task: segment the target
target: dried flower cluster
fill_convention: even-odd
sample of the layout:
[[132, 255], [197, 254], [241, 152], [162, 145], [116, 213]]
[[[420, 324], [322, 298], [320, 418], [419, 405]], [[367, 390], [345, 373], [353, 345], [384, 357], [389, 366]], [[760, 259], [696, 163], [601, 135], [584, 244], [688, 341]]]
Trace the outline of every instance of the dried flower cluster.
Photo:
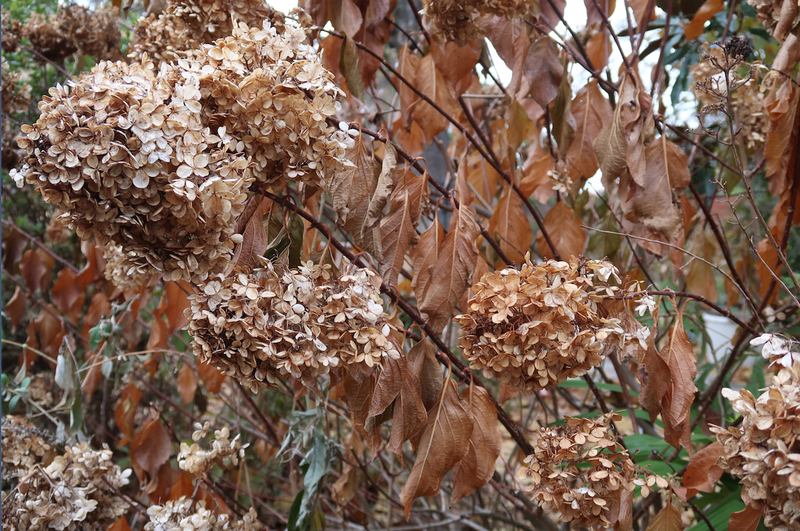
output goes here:
[[[795, 0], [747, 0], [748, 4], [756, 9], [758, 19], [763, 25], [767, 32], [774, 36], [781, 18], [783, 8], [789, 14], [794, 14], [793, 19], [784, 21], [784, 33], [788, 30], [797, 26], [800, 21], [800, 10], [798, 10], [800, 3]], [[795, 3], [793, 10], [791, 3]]]
[[95, 11], [73, 3], [58, 6], [57, 12], [49, 15], [33, 12], [21, 28], [21, 35], [29, 39], [31, 48], [49, 60], [55, 62], [60, 62], [73, 53], [95, 56], [99, 60], [115, 59], [120, 58], [119, 46], [121, 42], [121, 34], [117, 24], [120, 10], [108, 4]]
[[127, 484], [131, 470], [122, 471], [112, 461], [112, 451], [106, 447], [99, 451], [92, 449], [86, 442], [73, 447], [67, 447], [64, 454], [57, 456], [46, 468], [34, 467], [21, 480], [17, 488], [4, 499], [2, 510], [3, 529], [24, 529], [29, 531], [62, 530], [100, 531], [105, 530], [129, 509], [128, 504], [118, 493], [119, 488]]
[[152, 276], [153, 270], [149, 267], [137, 262], [136, 257], [136, 251], [126, 251], [119, 245], [113, 242], [108, 242], [103, 249], [103, 255], [106, 262], [104, 270], [104, 277], [123, 292], [138, 292], [142, 287], [146, 285]]
[[[765, 94], [759, 88], [758, 82], [754, 78], [744, 82], [734, 69], [729, 73], [731, 85], [735, 89], [730, 93], [732, 109], [739, 129], [738, 134], [743, 136], [746, 146], [750, 149], [759, 149], [763, 148], [769, 126], [769, 117], [764, 105]], [[704, 51], [702, 55], [703, 60], [694, 65], [690, 71], [694, 81], [693, 90], [695, 97], [705, 105], [713, 107], [727, 101], [727, 84], [723, 70], [726, 64], [725, 53], [720, 47], [713, 47]]]
[[482, 35], [476, 23], [477, 19], [482, 16], [494, 16], [516, 18], [525, 14], [531, 9], [531, 2], [527, 0], [469, 0], [465, 1], [451, 0], [423, 0], [422, 14], [429, 19], [431, 32], [449, 41], [455, 41], [460, 47]]
[[192, 499], [184, 496], [176, 500], [167, 501], [163, 506], [153, 505], [146, 510], [150, 520], [144, 525], [144, 531], [255, 531], [262, 528], [256, 518], [256, 512], [251, 508], [241, 521], [231, 521], [228, 514], [216, 514], [206, 508], [205, 501], [199, 501], [194, 504]]
[[27, 136], [18, 142], [29, 154], [20, 172], [11, 172], [20, 187], [23, 181], [36, 185], [46, 200], [70, 214], [70, 226], [84, 239], [94, 236], [104, 244], [114, 242], [124, 250], [128, 270], [161, 272], [167, 280], [199, 281], [226, 270], [239, 236], [234, 234], [236, 217], [242, 212], [248, 187], [254, 179], [269, 187], [296, 180], [314, 188], [342, 163], [345, 148], [353, 142], [346, 130], [338, 130], [325, 122], [338, 110], [332, 98], [340, 92], [299, 29], [288, 28], [280, 35], [265, 22], [263, 30], [239, 25], [231, 36], [192, 54], [192, 58], [162, 66], [157, 75], [149, 64], [101, 63], [67, 87], [55, 86], [40, 104], [41, 116], [34, 126], [22, 126]]
[[602, 301], [622, 290], [608, 283], [612, 277], [618, 282], [617, 270], [610, 262], [589, 260], [582, 265], [574, 258], [570, 263], [550, 260], [534, 266], [528, 259], [520, 270], [510, 268], [484, 275], [473, 289], [475, 293], [468, 301], [468, 313], [455, 318], [462, 326], [461, 346], [472, 367], [483, 372], [487, 378], [497, 378], [505, 384], [521, 390], [534, 391], [580, 376], [599, 364], [613, 347], [623, 347], [629, 341], [646, 339], [646, 329], [637, 330], [639, 338], [624, 330], [618, 318], [603, 318]]
[[622, 420], [618, 414], [608, 414], [593, 419], [566, 417], [566, 426], [546, 428], [538, 431], [538, 440], [533, 454], [524, 459], [525, 466], [518, 468], [520, 480], [530, 476], [532, 483], [529, 489], [533, 500], [539, 502], [544, 510], [557, 510], [561, 512], [563, 521], [582, 527], [610, 528], [613, 524], [612, 506], [618, 504], [623, 491], [632, 492], [636, 485], [641, 485], [645, 496], [649, 490], [648, 485], [666, 487], [668, 483], [662, 478], [652, 477], [645, 481], [636, 477], [636, 467], [625, 449], [620, 446], [609, 432], [611, 420]]
[[765, 525], [770, 529], [785, 531], [796, 529], [800, 516], [800, 464], [796, 454], [800, 437], [800, 364], [795, 363], [790, 368], [782, 368], [772, 379], [771, 386], [757, 399], [746, 389], [736, 392], [730, 389], [723, 389], [722, 395], [732, 402], [733, 408], [742, 415], [742, 423], [738, 426], [726, 428], [712, 428], [727, 454], [718, 461], [718, 465], [741, 479], [742, 487], [742, 500], [752, 508], [765, 511]]
[[[22, 23], [12, 17], [10, 12], [4, 8], [2, 9], [0, 32], [0, 39], [2, 43], [2, 52], [7, 53], [17, 52], [19, 45], [19, 40], [22, 28]], [[6, 85], [4, 81], [2, 85]]]
[[10, 477], [15, 477], [26, 474], [35, 464], [41, 464], [46, 455], [52, 452], [53, 448], [45, 439], [45, 434], [41, 432], [24, 418], [10, 415], [5, 415], [2, 420], [2, 449], [3, 482]]
[[235, 22], [244, 23], [249, 26], [262, 27], [264, 21], [269, 21], [274, 25], [281, 27], [283, 22], [281, 14], [268, 7], [263, 0], [169, 0], [165, 10], [159, 13], [152, 13], [140, 20], [135, 30], [135, 37], [131, 44], [129, 58], [137, 62], [142, 62], [145, 55], [159, 66], [163, 62], [172, 62], [186, 55], [181, 52], [198, 49], [204, 44], [209, 44], [218, 39], [231, 36]]
[[10, 169], [16, 166], [23, 154], [16, 144], [16, 140], [19, 135], [19, 129], [11, 124], [10, 115], [28, 111], [31, 99], [31, 87], [26, 83], [20, 83], [20, 72], [12, 71], [5, 58], [2, 58], [2, 93], [0, 97], [2, 101], [2, 120], [0, 124], [2, 131], [2, 169]]
[[178, 464], [181, 469], [196, 476], [201, 476], [217, 465], [222, 466], [229, 462], [234, 466], [238, 465], [239, 459], [244, 457], [244, 450], [248, 445], [241, 446], [238, 435], [231, 440], [229, 430], [226, 426], [219, 430], [215, 430], [215, 439], [211, 444], [211, 450], [205, 451], [195, 442], [205, 437], [209, 428], [209, 423], [201, 427], [199, 423], [195, 424], [196, 430], [191, 437], [195, 443], [190, 446], [185, 443], [181, 443], [178, 459]]
[[354, 373], [381, 363], [385, 356], [399, 357], [399, 351], [390, 337], [391, 328], [384, 313], [379, 291], [371, 282], [372, 271], [352, 267], [337, 279], [332, 275], [330, 266], [309, 263], [300, 267], [282, 270], [270, 263], [250, 273], [238, 272], [228, 277], [213, 278], [200, 287], [200, 293], [193, 296], [191, 308], [186, 311], [195, 354], [200, 360], [211, 363], [255, 392], [261, 387], [274, 386], [279, 379], [292, 376], [313, 387], [317, 377], [328, 373], [332, 367], [341, 366]]

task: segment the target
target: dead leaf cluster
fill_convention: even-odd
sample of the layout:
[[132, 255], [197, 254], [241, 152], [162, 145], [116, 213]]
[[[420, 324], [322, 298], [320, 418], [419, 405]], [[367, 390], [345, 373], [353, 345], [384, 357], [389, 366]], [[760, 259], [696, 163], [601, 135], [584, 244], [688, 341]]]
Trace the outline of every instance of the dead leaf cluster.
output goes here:
[[372, 283], [373, 272], [351, 266], [338, 277], [333, 274], [329, 265], [315, 265], [309, 262], [297, 268], [283, 269], [268, 262], [265, 266], [248, 274], [240, 271], [226, 277], [215, 277], [199, 286], [199, 293], [191, 297], [192, 307], [186, 310], [194, 352], [200, 361], [210, 363], [255, 392], [261, 387], [275, 386], [278, 380], [292, 376], [313, 387], [317, 377], [328, 373], [332, 368], [342, 366], [355, 375], [382, 363], [385, 357], [399, 358], [398, 349], [390, 337], [391, 327], [384, 312], [379, 290]]
[[738, 392], [723, 388], [722, 395], [732, 402], [733, 408], [742, 415], [742, 424], [728, 428], [712, 427], [719, 442], [723, 445], [725, 454], [718, 462], [719, 466], [740, 479], [742, 484], [742, 500], [753, 509], [764, 510], [766, 528], [784, 531], [795, 529], [800, 518], [800, 458], [796, 452], [800, 438], [800, 364], [794, 364], [788, 368], [782, 368], [772, 379], [771, 386], [756, 399], [746, 388]]
[[800, 23], [800, 12], [798, 9], [799, 3], [795, 0], [747, 0], [748, 4], [756, 9], [757, 13], [757, 17], [767, 31], [772, 35], [780, 42], [794, 28]]
[[137, 62], [142, 62], [145, 55], [159, 66], [163, 62], [173, 62], [187, 54], [181, 52], [199, 49], [204, 44], [212, 43], [218, 39], [232, 35], [234, 24], [241, 23], [254, 27], [262, 27], [264, 21], [268, 21], [280, 29], [283, 27], [283, 17], [261, 0], [169, 0], [164, 10], [159, 13], [152, 12], [140, 20], [135, 30], [135, 37], [130, 46], [129, 58]]
[[[247, 445], [240, 444], [239, 435], [230, 440], [230, 431], [226, 426], [219, 430], [215, 430], [210, 450], [204, 450], [196, 442], [190, 446], [185, 443], [181, 443], [177, 459], [179, 468], [195, 476], [201, 476], [216, 466], [224, 467], [228, 463], [234, 466], [238, 465], [240, 458], [244, 458], [244, 452]], [[192, 435], [193, 441], [198, 441], [206, 436], [210, 424], [207, 422], [202, 428], [198, 422], [194, 427], [198, 428]]]
[[423, 8], [421, 12], [429, 21], [431, 33], [441, 37], [446, 41], [454, 41], [460, 46], [466, 46], [469, 41], [475, 41], [483, 36], [476, 22], [479, 17], [485, 16], [489, 17], [493, 16], [513, 18], [517, 18], [527, 13], [532, 6], [530, 0], [470, 0], [466, 1], [450, 0], [423, 0]]
[[463, 327], [461, 343], [464, 354], [474, 368], [482, 371], [485, 377], [499, 379], [502, 383], [523, 391], [535, 391], [587, 373], [590, 369], [599, 365], [614, 346], [622, 347], [633, 338], [622, 327], [619, 318], [607, 318], [602, 303], [606, 297], [611, 297], [621, 289], [608, 283], [613, 276], [618, 282], [617, 270], [610, 262], [592, 260], [581, 263], [576, 258], [568, 262], [550, 260], [534, 265], [528, 257], [520, 270], [510, 268], [484, 275], [472, 289], [474, 293], [468, 302], [469, 313], [454, 318]]
[[521, 480], [530, 476], [533, 484], [528, 488], [533, 500], [539, 502], [544, 510], [558, 510], [562, 515], [562, 520], [582, 527], [607, 529], [625, 517], [621, 508], [627, 504], [628, 512], [636, 484], [641, 484], [643, 489], [648, 488], [643, 480], [636, 478], [636, 466], [625, 449], [617, 443], [609, 432], [611, 420], [621, 420], [620, 416], [612, 413], [592, 419], [566, 417], [566, 426], [545, 428], [538, 431], [538, 440], [533, 454], [527, 457], [517, 473]]
[[162, 505], [152, 505], [146, 510], [150, 520], [144, 525], [144, 531], [255, 531], [263, 528], [258, 522], [256, 513], [253, 508], [240, 520], [231, 520], [230, 515], [224, 513], [218, 514], [214, 511], [206, 508], [205, 500], [195, 501], [191, 498], [183, 496], [175, 500], [170, 500]]
[[59, 6], [56, 12], [48, 15], [34, 11], [20, 28], [20, 36], [29, 39], [31, 48], [50, 61], [59, 62], [74, 53], [94, 56], [100, 61], [120, 58], [119, 48], [122, 38], [117, 22], [119, 18], [119, 10], [110, 3], [94, 11], [84, 6], [69, 3]]
[[46, 456], [52, 452], [52, 447], [46, 440], [47, 434], [42, 432], [24, 418], [7, 414], [2, 420], [2, 445], [3, 483], [7, 482], [10, 477], [23, 476], [37, 464], [41, 464]]
[[46, 200], [69, 214], [69, 224], [84, 240], [93, 236], [105, 244], [112, 241], [124, 249], [128, 275], [161, 272], [166, 280], [200, 281], [227, 268], [239, 237], [235, 235], [236, 217], [243, 211], [247, 188], [254, 180], [271, 187], [295, 179], [313, 188], [340, 164], [340, 158], [352, 138], [325, 121], [338, 110], [332, 98], [340, 92], [299, 29], [288, 28], [281, 35], [265, 22], [263, 30], [240, 25], [231, 36], [194, 52], [192, 58], [163, 66], [157, 74], [151, 64], [101, 63], [66, 87], [55, 86], [40, 104], [41, 116], [35, 125], [21, 127], [26, 136], [18, 141], [28, 154], [21, 171], [13, 171], [17, 184], [35, 184]]
[[122, 471], [112, 460], [112, 452], [105, 444], [102, 450], [94, 450], [85, 442], [72, 447], [67, 447], [63, 455], [57, 455], [47, 467], [36, 465], [30, 468], [15, 490], [2, 501], [2, 529], [24, 529], [32, 531], [58, 530], [104, 531], [129, 510], [129, 502], [118, 494], [121, 487], [127, 485], [131, 470]]

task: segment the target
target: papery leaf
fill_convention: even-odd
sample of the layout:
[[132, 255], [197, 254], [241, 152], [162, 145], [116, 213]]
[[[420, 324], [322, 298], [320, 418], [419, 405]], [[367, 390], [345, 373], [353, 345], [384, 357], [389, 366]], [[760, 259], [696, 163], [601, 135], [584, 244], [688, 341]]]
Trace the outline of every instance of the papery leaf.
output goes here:
[[729, 519], [728, 531], [755, 531], [757, 528], [762, 516], [762, 511], [754, 509], [750, 505], [746, 505], [746, 507], [740, 511], [732, 513]]
[[524, 263], [525, 255], [528, 251], [533, 240], [533, 232], [528, 219], [523, 201], [514, 191], [511, 186], [507, 186], [501, 195], [490, 222], [490, 232], [495, 235], [500, 247], [509, 259], [518, 264]]
[[[578, 257], [583, 254], [586, 242], [586, 231], [580, 226], [580, 222], [575, 216], [574, 210], [567, 205], [565, 201], [559, 201], [547, 214], [544, 219], [544, 226], [562, 259], [567, 259], [572, 256]], [[537, 238], [537, 245], [543, 257], [553, 258], [554, 254], [545, 240], [543, 233], [539, 231]]]
[[628, 102], [635, 96], [635, 87], [626, 75], [621, 82], [620, 99], [611, 118], [596, 137], [593, 146], [599, 168], [602, 173], [602, 181], [606, 190], [612, 190], [612, 184], [623, 172], [626, 168], [627, 148], [627, 140], [625, 132], [625, 119], [627, 115], [624, 111]]
[[329, 192], [332, 196], [334, 209], [344, 224], [349, 219], [350, 213], [369, 197], [375, 177], [374, 165], [370, 148], [363, 135], [358, 135], [354, 140], [354, 146], [346, 151], [345, 157], [352, 165], [336, 172], [331, 182]]
[[364, 99], [364, 88], [359, 67], [358, 54], [358, 50], [352, 38], [345, 35], [344, 41], [340, 49], [339, 70], [345, 78], [347, 88], [354, 97], [363, 103]]
[[74, 324], [77, 324], [81, 316], [85, 298], [84, 290], [80, 288], [77, 282], [77, 274], [71, 268], [64, 268], [59, 271], [55, 282], [50, 291], [51, 298], [56, 307]]
[[792, 29], [796, 25], [796, 21], [798, 10], [797, 2], [793, 2], [783, 1], [781, 6], [779, 19], [775, 28], [773, 35], [778, 42], [782, 42], [784, 38]]
[[233, 262], [234, 266], [238, 266], [247, 270], [251, 270], [260, 265], [260, 258], [263, 257], [268, 247], [269, 241], [263, 224], [264, 212], [260, 204], [246, 223], [242, 237], [242, 242], [236, 246], [234, 253]]
[[329, 12], [330, 20], [336, 30], [344, 33], [351, 38], [355, 37], [361, 27], [363, 21], [363, 17], [361, 11], [353, 0], [329, 0]]
[[669, 502], [650, 522], [645, 531], [682, 531], [683, 527], [680, 510], [673, 504]]
[[607, 19], [614, 13], [616, 5], [616, 0], [597, 0], [595, 4], [595, 0], [584, 0], [585, 7], [587, 12], [587, 20], [586, 27], [601, 23], [603, 22], [603, 17], [598, 9], [598, 5]]
[[396, 151], [391, 143], [386, 143], [385, 147], [381, 170], [376, 183], [371, 193], [367, 213], [362, 230], [362, 235], [365, 230], [369, 230], [377, 226], [383, 216], [383, 212], [384, 208], [388, 202], [397, 182], [396, 168], [397, 164], [397, 156]]
[[576, 122], [576, 130], [575, 137], [566, 153], [567, 169], [572, 180], [576, 181], [580, 178], [591, 178], [599, 168], [594, 149], [594, 143], [602, 128], [611, 121], [613, 117], [611, 106], [607, 99], [603, 97], [596, 81], [594, 80], [578, 91], [573, 101], [571, 110]]
[[[420, 61], [416, 71], [414, 85], [424, 94], [434, 102], [449, 116], [454, 116], [458, 108], [454, 94], [441, 72], [437, 69], [432, 55], [427, 55]], [[450, 123], [447, 118], [425, 101], [419, 100], [413, 105], [413, 118], [424, 132], [427, 142], [431, 143], [435, 136], [446, 129]]]
[[612, 43], [610, 34], [604, 25], [599, 32], [594, 34], [587, 42], [585, 47], [587, 56], [594, 68], [599, 71], [604, 70], [608, 65], [608, 60], [612, 50]]
[[482, 48], [480, 39], [467, 42], [465, 46], [461, 46], [451, 41], [444, 41], [432, 34], [431, 51], [435, 65], [453, 90], [455, 96], [459, 96], [467, 90], [472, 80], [472, 71], [480, 57]]
[[[397, 70], [406, 80], [415, 80], [420, 61], [419, 55], [409, 50], [408, 46], [404, 45], [398, 52], [398, 65]], [[419, 96], [409, 87], [401, 81], [397, 80], [398, 89], [400, 101], [400, 108], [403, 124], [404, 126], [408, 127], [411, 121], [411, 108], [414, 103], [419, 100]]]
[[133, 384], [127, 384], [121, 391], [120, 398], [114, 410], [114, 420], [117, 427], [124, 436], [118, 445], [123, 446], [130, 440], [134, 433], [135, 423], [135, 418], [140, 401], [143, 395], [141, 391]]
[[185, 362], [179, 371], [176, 382], [178, 391], [184, 404], [188, 404], [194, 401], [195, 395], [198, 385], [198, 379], [193, 368]]
[[790, 171], [794, 168], [791, 153], [796, 145], [797, 130], [798, 106], [800, 99], [800, 91], [789, 81], [784, 81], [774, 90], [768, 92], [764, 101], [764, 106], [768, 113], [769, 123], [764, 151], [766, 166], [766, 177], [769, 182], [769, 190], [773, 195], [780, 196], [791, 187]]
[[523, 73], [529, 87], [529, 94], [541, 107], [547, 107], [556, 97], [563, 78], [563, 66], [559, 58], [559, 49], [555, 40], [548, 36], [544, 36], [531, 43], [523, 68]]
[[[491, 203], [498, 189], [498, 184], [500, 177], [496, 170], [476, 151], [471, 153], [467, 156], [466, 173], [466, 180], [477, 195], [481, 196], [486, 203]], [[459, 165], [459, 171], [463, 168]]]
[[519, 185], [525, 196], [529, 196], [533, 195], [540, 203], [546, 203], [554, 193], [551, 180], [550, 175], [555, 169], [555, 161], [549, 150], [541, 146], [537, 139], [530, 146], [528, 157], [523, 166], [523, 177]]
[[147, 473], [151, 479], [156, 477], [158, 470], [163, 464], [168, 462], [171, 454], [171, 443], [169, 435], [160, 418], [155, 418], [145, 422], [131, 442], [130, 449], [131, 463], [138, 478], [143, 482]]
[[678, 449], [681, 445], [692, 454], [689, 426], [691, 420], [689, 414], [697, 389], [694, 383], [694, 379], [697, 373], [697, 361], [691, 344], [683, 327], [683, 315], [682, 310], [677, 314], [676, 323], [669, 331], [669, 340], [659, 353], [659, 356], [669, 368], [669, 389], [662, 401], [662, 416], [665, 426], [665, 440]]
[[416, 375], [410, 369], [406, 358], [402, 357], [397, 361], [400, 367], [400, 391], [394, 403], [393, 413], [392, 428], [387, 448], [397, 455], [398, 459], [402, 462], [402, 447], [404, 442], [410, 439], [426, 425], [428, 415], [422, 399], [420, 382]]
[[430, 413], [420, 442], [415, 463], [400, 495], [400, 499], [404, 506], [408, 519], [413, 500], [420, 497], [438, 494], [441, 482], [446, 474], [460, 461], [465, 457], [468, 451], [468, 443], [472, 430], [472, 423], [468, 407], [458, 395], [455, 381], [448, 377], [445, 381], [441, 395], [437, 405]]
[[[713, 303], [717, 302], [718, 294], [714, 273], [714, 269], [709, 265], [700, 260], [689, 257], [691, 261], [685, 270], [686, 276], [686, 284], [687, 290], [693, 293], [704, 297]], [[694, 239], [691, 251], [695, 254], [713, 264], [717, 248], [714, 242], [709, 239], [705, 231], [701, 231]]]
[[716, 483], [721, 477], [723, 472], [722, 468], [717, 465], [718, 458], [724, 456], [725, 452], [723, 447], [720, 443], [716, 441], [695, 453], [689, 462], [682, 478], [682, 485], [687, 488], [686, 499], [690, 498], [698, 492], [704, 492], [708, 493], [713, 492]]
[[494, 472], [496, 461], [500, 454], [502, 440], [497, 419], [497, 409], [485, 388], [476, 386], [471, 383], [470, 387], [461, 392], [461, 399], [469, 404], [473, 426], [469, 441], [469, 447], [467, 455], [455, 466], [453, 474], [453, 482], [454, 486], [450, 504], [455, 503], [487, 484]]
[[650, 2], [650, 0], [629, 0], [625, 3], [634, 11], [634, 20], [637, 31], [641, 32], [645, 28], [647, 27], [648, 23], [656, 18], [655, 9], [655, 4]]
[[27, 297], [21, 290], [20, 286], [17, 286], [13, 295], [3, 309], [3, 310], [9, 318], [12, 328], [12, 333], [16, 333], [16, 329], [24, 320], [27, 316]]
[[24, 279], [27, 287], [30, 292], [34, 294], [38, 291], [46, 289], [50, 282], [50, 277], [54, 264], [54, 259], [39, 249], [35, 250], [29, 248], [24, 254], [21, 261], [19, 262], [20, 272]]
[[351, 374], [346, 374], [343, 384], [345, 392], [345, 401], [350, 411], [353, 424], [356, 430], [363, 435], [371, 451], [375, 454], [381, 441], [378, 429], [368, 430], [365, 428], [376, 385], [376, 378], [374, 372], [359, 382]]
[[[760, 258], [756, 264], [756, 269], [757, 275], [760, 281], [759, 293], [761, 297], [766, 297], [769, 286], [773, 281], [775, 276], [779, 276], [783, 266], [780, 261], [774, 245], [770, 242], [768, 238], [764, 238], [757, 244], [757, 251]], [[779, 290], [773, 288], [773, 295], [770, 299], [770, 301], [776, 298]]]
[[201, 361], [198, 357], [197, 364], [198, 375], [208, 390], [210, 392], [215, 394], [219, 392], [226, 377], [219, 369], [207, 362]]
[[571, 109], [572, 101], [572, 91], [568, 69], [569, 63], [565, 61], [563, 67], [562, 81], [558, 89], [556, 98], [552, 106], [551, 113], [553, 135], [558, 145], [558, 151], [560, 156], [564, 156], [570, 147], [574, 139], [577, 126], [576, 121]]
[[416, 296], [418, 301], [422, 299], [423, 294], [427, 292], [430, 288], [434, 274], [434, 271], [439, 259], [439, 251], [445, 236], [444, 229], [438, 219], [438, 213], [433, 222], [429, 228], [422, 233], [416, 246], [412, 249], [411, 254], [414, 272], [412, 280], [412, 288]]
[[131, 528], [127, 521], [126, 517], [122, 516], [109, 527], [107, 531], [131, 531]]
[[706, 0], [699, 8], [690, 22], [686, 24], [684, 29], [686, 41], [690, 41], [698, 37], [703, 33], [705, 23], [724, 8], [724, 0]]
[[430, 339], [426, 338], [412, 347], [407, 354], [410, 371], [417, 376], [420, 384], [421, 397], [427, 411], [430, 411], [436, 404], [441, 393], [443, 382], [443, 371], [441, 366], [435, 357], [436, 349]]
[[399, 394], [402, 387], [401, 380], [403, 376], [404, 368], [399, 360], [387, 358], [375, 385], [368, 411], [367, 418], [375, 417], [381, 414], [392, 404]]
[[428, 178], [427, 171], [420, 176], [414, 173], [407, 167], [400, 177], [390, 199], [389, 213], [380, 221], [383, 252], [383, 260], [381, 264], [381, 274], [385, 283], [389, 285], [397, 285], [398, 274], [402, 268], [405, 256], [410, 246], [416, 244], [419, 238], [416, 231], [416, 226], [420, 216], [423, 204], [427, 202], [429, 195]]

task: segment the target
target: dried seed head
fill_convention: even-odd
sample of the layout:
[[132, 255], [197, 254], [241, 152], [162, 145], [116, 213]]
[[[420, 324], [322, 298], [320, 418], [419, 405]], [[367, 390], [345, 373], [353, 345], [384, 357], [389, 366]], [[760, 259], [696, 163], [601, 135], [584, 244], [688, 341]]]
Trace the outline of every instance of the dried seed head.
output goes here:
[[184, 496], [174, 500], [167, 501], [164, 505], [152, 505], [146, 510], [150, 520], [144, 526], [144, 531], [255, 531], [263, 528], [258, 522], [255, 510], [251, 508], [241, 521], [237, 520], [231, 521], [230, 516], [226, 514], [218, 514], [206, 508], [206, 502], [202, 500], [195, 503], [192, 499]]
[[732, 402], [733, 408], [742, 415], [742, 424], [727, 428], [711, 427], [727, 454], [719, 459], [718, 465], [740, 479], [742, 484], [742, 500], [752, 508], [765, 511], [765, 524], [769, 529], [788, 530], [796, 529], [800, 516], [800, 460], [796, 454], [800, 437], [800, 364], [796, 363], [790, 367], [782, 369], [773, 378], [770, 386], [757, 400], [746, 388], [738, 392], [723, 388], [722, 395]]
[[624, 330], [619, 319], [605, 318], [606, 312], [602, 305], [603, 300], [614, 296], [621, 289], [608, 283], [612, 278], [619, 282], [616, 268], [608, 261], [588, 261], [581, 265], [574, 259], [569, 263], [550, 260], [536, 265], [527, 260], [520, 270], [510, 269], [485, 274], [473, 289], [475, 293], [468, 301], [469, 313], [454, 318], [463, 326], [461, 343], [464, 354], [474, 368], [482, 371], [487, 378], [497, 378], [505, 384], [524, 391], [538, 390], [584, 374], [601, 363], [607, 353], [614, 347], [622, 347], [638, 338]]
[[16, 489], [3, 500], [3, 529], [24, 529], [32, 531], [58, 530], [77, 531], [105, 531], [129, 509], [128, 502], [118, 494], [120, 488], [127, 485], [131, 470], [122, 471], [112, 461], [112, 452], [105, 444], [102, 450], [94, 450], [85, 442], [73, 447], [67, 447], [64, 454], [58, 456], [46, 467], [37, 466], [29, 469]]
[[313, 387], [317, 377], [341, 366], [355, 374], [382, 363], [384, 356], [399, 357], [399, 352], [390, 335], [391, 327], [384, 313], [378, 289], [369, 282], [374, 273], [368, 270], [351, 267], [339, 278], [332, 276], [330, 266], [309, 263], [298, 268], [282, 269], [269, 263], [251, 273], [236, 271], [229, 277], [215, 276], [199, 286], [199, 293], [193, 296], [191, 308], [186, 310], [195, 355], [202, 361], [211, 363], [255, 392], [261, 387], [274, 386], [279, 379], [291, 376]]
[[620, 416], [612, 413], [592, 419], [566, 417], [566, 426], [539, 429], [534, 453], [526, 458], [525, 465], [519, 468], [517, 474], [522, 479], [529, 477], [532, 482], [529, 491], [534, 501], [538, 501], [544, 510], [557, 510], [562, 513], [564, 521], [583, 527], [609, 528], [615, 523], [611, 520], [613, 511], [612, 506], [618, 504], [621, 496], [634, 490], [635, 482], [644, 483], [636, 478], [637, 470], [627, 451], [618, 444], [609, 432], [611, 420], [621, 420]]
[[495, 16], [511, 18], [517, 18], [527, 13], [532, 6], [530, 0], [423, 0], [422, 14], [429, 19], [431, 33], [441, 37], [445, 40], [454, 41], [460, 46], [481, 37], [482, 33], [476, 24], [477, 19], [483, 16]]

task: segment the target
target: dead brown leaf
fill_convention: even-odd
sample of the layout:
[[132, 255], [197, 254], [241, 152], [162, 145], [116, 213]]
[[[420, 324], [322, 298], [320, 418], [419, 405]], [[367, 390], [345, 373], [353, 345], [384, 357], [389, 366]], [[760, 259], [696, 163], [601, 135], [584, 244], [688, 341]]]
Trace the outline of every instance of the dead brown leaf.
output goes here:
[[130, 448], [131, 464], [137, 476], [141, 482], [145, 481], [145, 471], [150, 478], [154, 479], [160, 467], [169, 461], [171, 450], [171, 443], [169, 435], [160, 418], [156, 417], [145, 422], [143, 426], [132, 440]]
[[523, 262], [533, 240], [533, 232], [528, 219], [523, 201], [514, 191], [511, 186], [507, 186], [501, 195], [490, 222], [490, 231], [496, 238], [501, 249], [509, 259], [520, 265]]
[[[568, 206], [565, 201], [559, 201], [547, 214], [544, 219], [544, 225], [559, 254], [564, 260], [572, 256], [578, 257], [583, 254], [586, 242], [586, 231], [580, 225], [580, 221], [576, 217], [573, 209]], [[555, 257], [545, 239], [543, 234], [540, 230], [537, 236], [537, 245], [543, 257], [550, 259]]]

